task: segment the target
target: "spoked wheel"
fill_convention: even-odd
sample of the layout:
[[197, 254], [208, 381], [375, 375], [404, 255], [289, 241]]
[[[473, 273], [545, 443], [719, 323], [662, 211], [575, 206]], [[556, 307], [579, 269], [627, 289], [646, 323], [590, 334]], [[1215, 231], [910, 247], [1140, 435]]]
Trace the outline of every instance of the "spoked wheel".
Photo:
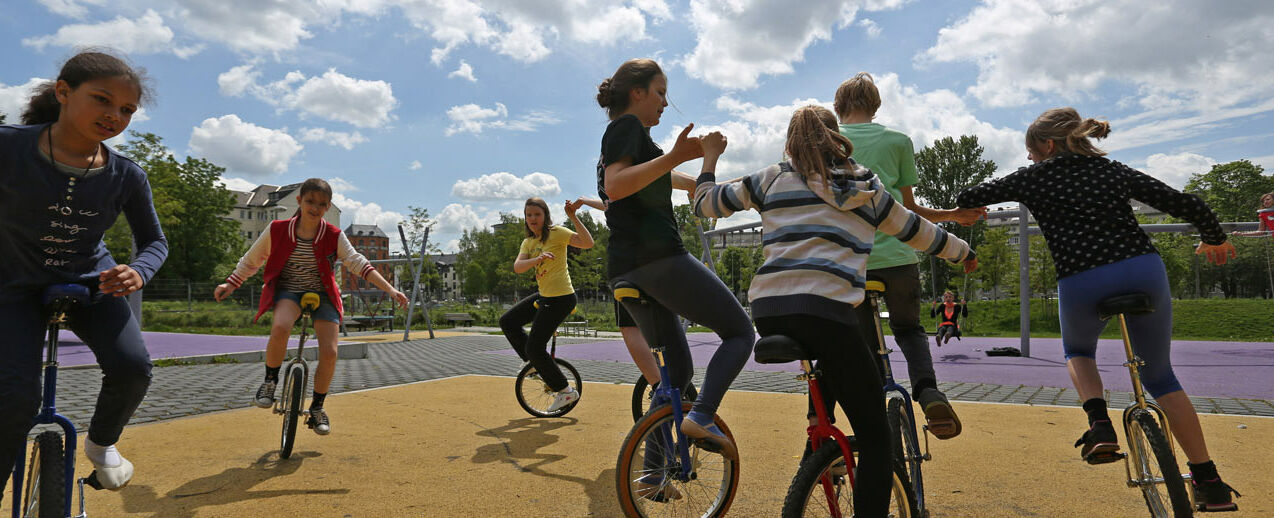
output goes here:
[[303, 369], [295, 368], [288, 371], [287, 380], [282, 396], [284, 399], [283, 420], [280, 448], [280, 459], [288, 459], [293, 451], [297, 426], [299, 422], [303, 395], [306, 383]]
[[25, 502], [23, 515], [27, 517], [60, 518], [67, 516], [66, 507], [64, 452], [61, 434], [54, 431], [47, 431], [39, 434], [35, 439], [24, 492]]
[[[621, 507], [627, 517], [718, 517], [726, 514], [736, 493], [739, 480], [739, 463], [731, 461], [719, 454], [708, 452], [689, 442], [690, 476], [681, 477], [682, 461], [673, 442], [674, 431], [673, 406], [661, 405], [652, 410], [636, 423], [624, 441], [617, 460], [616, 481]], [[715, 423], [728, 438], [734, 439], [729, 429], [720, 418], [716, 416]], [[683, 411], [688, 413], [692, 404], [683, 402]]]
[[[559, 417], [564, 416], [568, 413], [578, 404], [578, 400], [554, 412], [548, 411], [555, 398], [555, 393], [543, 380], [532, 364], [528, 363], [520, 371], [515, 382], [515, 395], [520, 406], [534, 417]], [[577, 370], [568, 362], [562, 359], [556, 358], [554, 360], [567, 378], [568, 384], [573, 385], [578, 393], [582, 394], [582, 380]]]
[[[649, 411], [654, 394], [654, 387], [650, 386], [644, 376], [640, 376], [635, 384], [632, 399], [632, 409], [634, 422], [638, 421]], [[692, 382], [682, 394], [683, 401], [694, 402], [697, 397], [697, 392]]]
[[919, 446], [917, 439], [911, 432], [913, 420], [910, 408], [906, 407], [906, 401], [900, 397], [889, 398], [887, 409], [887, 417], [891, 432], [893, 455], [896, 468], [910, 489], [911, 515], [917, 517], [924, 517], [918, 505], [924, 493], [921, 463], [924, 455]]
[[1131, 464], [1132, 476], [1138, 483], [1152, 517], [1189, 517], [1193, 515], [1193, 507], [1191, 503], [1188, 489], [1164, 434], [1154, 416], [1144, 411], [1134, 411], [1131, 422], [1126, 423], [1126, 430], [1132, 457], [1136, 461]]
[[[853, 491], [840, 447], [835, 441], [827, 441], [822, 444], [818, 450], [801, 462], [785, 500], [782, 514], [783, 518], [818, 517], [841, 517], [848, 518], [853, 515]], [[892, 486], [889, 497], [888, 518], [913, 518], [912, 510], [914, 506], [913, 495], [901, 468], [895, 465], [892, 478]]]

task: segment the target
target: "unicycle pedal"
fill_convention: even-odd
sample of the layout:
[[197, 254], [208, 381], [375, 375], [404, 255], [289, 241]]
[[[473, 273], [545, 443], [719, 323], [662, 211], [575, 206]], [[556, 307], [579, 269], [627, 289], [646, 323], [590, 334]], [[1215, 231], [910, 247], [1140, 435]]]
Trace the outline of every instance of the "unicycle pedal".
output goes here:
[[101, 490], [105, 489], [97, 477], [97, 471], [93, 470], [87, 477], [79, 479], [80, 492], [83, 494], [83, 486], [86, 484], [96, 490]]

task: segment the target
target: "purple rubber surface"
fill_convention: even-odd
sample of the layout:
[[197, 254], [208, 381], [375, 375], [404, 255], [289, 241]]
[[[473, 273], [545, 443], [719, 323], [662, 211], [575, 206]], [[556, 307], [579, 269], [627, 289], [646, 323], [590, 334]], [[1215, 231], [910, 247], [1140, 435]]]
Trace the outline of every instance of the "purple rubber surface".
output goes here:
[[[1274, 342], [1174, 341], [1171, 357], [1176, 375], [1189, 395], [1274, 400]], [[936, 348], [929, 337], [935, 369], [940, 382], [963, 382], [1072, 388], [1066, 367], [1060, 338], [1031, 338], [1031, 357], [989, 357], [983, 351], [1000, 346], [1020, 347], [1020, 338], [967, 337]], [[1131, 392], [1131, 384], [1127, 369], [1121, 365], [1125, 360], [1122, 342], [1118, 340], [1099, 340], [1097, 361], [1106, 389]], [[630, 363], [631, 359], [622, 341], [615, 340], [584, 344], [558, 345], [557, 356], [566, 359], [581, 359]], [[687, 336], [696, 368], [704, 368], [721, 341], [712, 333], [696, 333]], [[892, 350], [891, 363], [896, 377], [905, 378], [907, 372], [904, 358], [889, 335], [886, 340]], [[745, 370], [798, 372], [798, 363], [762, 365], [750, 358]], [[500, 354], [515, 354], [511, 349], [496, 352]]]
[[[154, 332], [143, 332], [143, 337], [147, 348], [153, 360], [169, 358], [256, 351], [265, 351], [268, 336], [233, 336]], [[73, 366], [97, 364], [96, 358], [90, 349], [71, 331], [61, 330], [59, 334], [59, 345], [58, 356], [61, 366]], [[297, 341], [294, 335], [289, 341], [289, 348], [294, 347]]]

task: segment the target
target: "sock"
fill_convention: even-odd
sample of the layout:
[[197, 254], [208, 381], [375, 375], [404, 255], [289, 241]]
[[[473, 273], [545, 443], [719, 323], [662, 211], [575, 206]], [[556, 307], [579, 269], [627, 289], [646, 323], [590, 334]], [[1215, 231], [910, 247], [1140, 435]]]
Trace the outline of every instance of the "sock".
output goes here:
[[85, 441], [84, 450], [87, 457], [97, 465], [105, 467], [116, 467], [122, 464], [122, 457], [119, 453], [115, 445], [105, 446], [98, 445], [90, 439]]
[[279, 374], [281, 367], [272, 367], [266, 366], [266, 372], [265, 381], [272, 381], [277, 382]]
[[1201, 482], [1208, 482], [1219, 479], [1219, 475], [1215, 463], [1211, 460], [1204, 463], [1196, 464], [1186, 462], [1192, 475], [1193, 480]]
[[690, 420], [706, 428], [714, 424], [713, 416], [704, 414], [693, 410], [686, 414], [685, 419]]
[[921, 378], [914, 383], [912, 393], [913, 399], [918, 399], [918, 396], [921, 391], [928, 388], [938, 389], [936, 379], [930, 378]]
[[1107, 402], [1101, 398], [1092, 398], [1084, 402], [1082, 407], [1087, 414], [1090, 426], [1097, 421], [1109, 421], [1110, 418], [1107, 412]]
[[310, 410], [318, 409], [322, 408], [325, 398], [327, 394], [315, 391], [313, 394], [312, 401], [310, 406]]

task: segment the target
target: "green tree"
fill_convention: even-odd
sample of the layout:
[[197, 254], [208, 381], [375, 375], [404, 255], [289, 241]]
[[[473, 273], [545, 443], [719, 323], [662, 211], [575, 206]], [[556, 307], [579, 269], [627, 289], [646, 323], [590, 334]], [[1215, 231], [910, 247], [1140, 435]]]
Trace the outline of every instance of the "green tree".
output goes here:
[[[242, 240], [238, 233], [238, 224], [228, 217], [235, 203], [234, 197], [219, 181], [225, 169], [201, 158], [188, 157], [179, 162], [156, 134], [134, 132], [127, 143], [119, 147], [119, 151], [136, 162], [146, 171], [152, 192], [153, 201], [169, 246], [169, 255], [157, 278], [203, 281], [215, 279], [218, 267], [230, 255], [241, 249]], [[122, 217], [107, 234], [108, 248], [119, 257], [129, 257], [130, 236]]]
[[752, 252], [747, 249], [732, 246], [726, 248], [716, 262], [716, 274], [736, 296], [743, 296], [746, 292], [755, 273], [756, 268], [752, 263]]
[[0, 112], [0, 124], [4, 124], [6, 120], [6, 114]]
[[[933, 208], [945, 209], [956, 207], [956, 198], [962, 190], [988, 180], [997, 168], [993, 161], [982, 159], [984, 148], [980, 146], [976, 136], [964, 135], [957, 139], [946, 137], [935, 141], [915, 154], [915, 161], [919, 176], [918, 182], [914, 187], [914, 194], [922, 205]], [[921, 260], [920, 269], [930, 276], [931, 285], [940, 291], [951, 284], [953, 275], [963, 271], [945, 267], [933, 268], [940, 260]], [[983, 221], [971, 227], [963, 227], [951, 221], [939, 224], [948, 232], [966, 241], [976, 249], [986, 228]]]
[[[1253, 221], [1261, 194], [1274, 191], [1274, 176], [1264, 174], [1264, 168], [1245, 159], [1222, 164], [1214, 165], [1208, 172], [1192, 175], [1184, 190], [1199, 195], [1213, 210], [1221, 221]], [[1236, 297], [1265, 296], [1269, 293], [1269, 253], [1267, 240], [1233, 239], [1239, 256], [1222, 266], [1211, 265], [1201, 259], [1196, 268], [1202, 295], [1205, 296], [1218, 286], [1227, 298]]]
[[[428, 209], [409, 205], [409, 214], [404, 221], [399, 222], [403, 229], [411, 257], [418, 260], [420, 256], [421, 245], [427, 234], [436, 224], [434, 220], [430, 219]], [[421, 278], [423, 287], [433, 293], [441, 288], [442, 279], [434, 259], [426, 258], [421, 271]], [[404, 292], [409, 294], [413, 286], [412, 272], [406, 272], [400, 279], [400, 287]], [[426, 246], [426, 253], [431, 256], [435, 256], [441, 253], [436, 241], [430, 241]], [[402, 246], [401, 236], [390, 236], [390, 249], [394, 250]]]
[[998, 300], [1001, 286], [1006, 286], [1006, 279], [1015, 272], [1017, 267], [1016, 253], [1009, 245], [1008, 233], [1006, 229], [999, 228], [989, 230], [985, 233], [983, 241], [976, 249], [979, 265], [973, 276], [984, 286], [990, 286], [992, 293], [992, 297]]
[[1032, 298], [1039, 297], [1044, 299], [1046, 309], [1053, 307], [1048, 302], [1051, 298], [1058, 285], [1058, 278], [1052, 256], [1042, 235], [1031, 235], [1029, 242], [1029, 249], [1028, 266], [1030, 286], [1032, 293]]

